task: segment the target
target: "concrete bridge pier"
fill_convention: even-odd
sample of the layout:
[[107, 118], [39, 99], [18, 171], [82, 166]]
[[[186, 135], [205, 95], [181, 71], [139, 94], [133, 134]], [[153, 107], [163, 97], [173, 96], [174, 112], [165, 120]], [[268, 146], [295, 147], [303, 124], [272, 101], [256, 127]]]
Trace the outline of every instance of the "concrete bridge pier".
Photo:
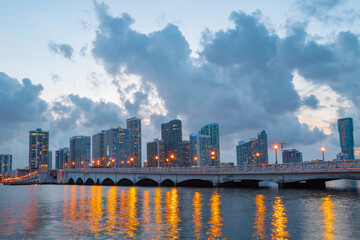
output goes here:
[[278, 188], [281, 189], [289, 188], [296, 189], [325, 189], [326, 187], [326, 185], [325, 180], [310, 180], [306, 181], [290, 182], [287, 183], [285, 182], [279, 182], [278, 184]]

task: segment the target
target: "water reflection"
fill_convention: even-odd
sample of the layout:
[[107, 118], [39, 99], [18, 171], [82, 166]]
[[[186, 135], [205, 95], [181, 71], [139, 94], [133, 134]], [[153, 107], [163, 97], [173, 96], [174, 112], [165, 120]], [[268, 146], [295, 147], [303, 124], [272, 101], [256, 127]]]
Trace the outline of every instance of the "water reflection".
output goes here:
[[156, 233], [154, 237], [156, 238], [154, 239], [160, 239], [163, 234], [162, 217], [162, 199], [161, 188], [156, 188], [155, 190], [154, 205], [154, 209], [155, 225], [155, 229]]
[[320, 207], [323, 213], [324, 232], [324, 236], [323, 239], [330, 240], [334, 239], [333, 232], [335, 227], [334, 220], [335, 220], [334, 205], [330, 197], [331, 196], [327, 196], [322, 198], [322, 202], [321, 207]]
[[128, 207], [127, 205], [128, 212], [128, 216], [127, 233], [128, 237], [133, 238], [134, 238], [136, 233], [139, 222], [137, 218], [137, 208], [136, 204], [138, 199], [137, 198], [137, 188], [135, 187], [131, 187], [128, 192]]
[[150, 199], [150, 192], [148, 191], [144, 191], [143, 198], [143, 219], [142, 226], [144, 227], [144, 231], [147, 237], [151, 229], [150, 226], [151, 219], [150, 210], [150, 203], [149, 205]]
[[264, 197], [261, 193], [260, 195], [256, 195], [255, 199], [256, 209], [254, 225], [255, 230], [256, 230], [254, 234], [253, 235], [254, 238], [259, 239], [266, 239], [265, 228], [266, 208], [264, 202]]
[[285, 212], [286, 210], [284, 206], [280, 197], [275, 197], [275, 200], [273, 204], [273, 211], [272, 226], [272, 233], [271, 235], [272, 239], [278, 239], [276, 240], [283, 239], [287, 239], [290, 235], [288, 231], [286, 229], [287, 217]]
[[166, 210], [165, 217], [166, 215], [167, 226], [169, 227], [168, 232], [172, 239], [178, 239], [179, 237], [179, 226], [178, 226], [180, 221], [179, 212], [179, 210], [178, 189], [174, 188], [170, 191], [166, 192]]
[[201, 239], [202, 237], [202, 205], [201, 201], [202, 201], [201, 193], [197, 192], [194, 193], [193, 202], [193, 216], [194, 234], [194, 238], [197, 239]]
[[[97, 237], [102, 228], [100, 222], [102, 218], [102, 208], [103, 210], [102, 201], [102, 187], [100, 186], [96, 186], [91, 188], [90, 192], [89, 209], [89, 216], [90, 230], [93, 234], [93, 236]], [[76, 201], [76, 198], [73, 200]]]
[[210, 214], [211, 214], [209, 223], [210, 227], [209, 232], [208, 230], [207, 235], [209, 235], [208, 239], [217, 239], [221, 237], [223, 233], [222, 232], [222, 228], [223, 222], [222, 224], [223, 219], [222, 219], [220, 206], [221, 204], [220, 195], [217, 191], [212, 194], [210, 201]]
[[118, 233], [116, 233], [117, 211], [117, 199], [116, 201], [117, 195], [117, 189], [116, 187], [112, 187], [108, 190], [107, 191], [106, 207], [107, 223], [107, 228], [108, 234], [114, 236]]

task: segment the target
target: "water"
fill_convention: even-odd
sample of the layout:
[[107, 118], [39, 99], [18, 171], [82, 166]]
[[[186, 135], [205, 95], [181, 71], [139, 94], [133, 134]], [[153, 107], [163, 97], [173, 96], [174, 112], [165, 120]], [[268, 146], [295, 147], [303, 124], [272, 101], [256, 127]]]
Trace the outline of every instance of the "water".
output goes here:
[[355, 182], [338, 181], [330, 184], [331, 189], [323, 190], [279, 190], [275, 188], [246, 189], [204, 188], [124, 187], [57, 185], [0, 186], [0, 239], [32, 239], [36, 238], [47, 239], [82, 239], [86, 238], [117, 239], [261, 239], [360, 239], [360, 190]]

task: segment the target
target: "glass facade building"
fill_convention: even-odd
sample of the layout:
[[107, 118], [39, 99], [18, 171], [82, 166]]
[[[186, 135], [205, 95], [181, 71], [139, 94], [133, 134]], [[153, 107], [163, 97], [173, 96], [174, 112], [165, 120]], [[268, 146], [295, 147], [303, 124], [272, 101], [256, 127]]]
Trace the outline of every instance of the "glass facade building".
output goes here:
[[105, 161], [105, 165], [109, 165], [109, 167], [129, 167], [134, 166], [134, 161], [131, 162], [130, 150], [129, 143], [129, 130], [120, 127], [116, 127], [105, 131]]
[[90, 143], [91, 139], [90, 136], [75, 136], [70, 138], [70, 168], [80, 168], [89, 167], [90, 161], [90, 150], [91, 146]]
[[190, 137], [190, 162], [191, 166], [211, 166], [213, 165], [211, 157], [211, 140], [210, 136], [206, 135], [196, 134], [191, 134]]
[[258, 138], [257, 139], [253, 139], [247, 142], [242, 141], [238, 143], [236, 147], [237, 163], [238, 165], [251, 164], [267, 164], [268, 162], [268, 154], [267, 135], [265, 131], [263, 131], [258, 134]]
[[147, 162], [146, 166], [149, 167], [166, 167], [165, 157], [164, 146], [164, 140], [154, 139], [154, 141], [150, 142], [147, 143]]
[[201, 128], [201, 129], [199, 132], [199, 134], [210, 136], [211, 151], [214, 151], [215, 153], [215, 165], [218, 166], [220, 165], [220, 142], [219, 131], [219, 127], [218, 123], [211, 123]]
[[290, 149], [292, 150], [284, 150], [282, 153], [283, 164], [284, 163], [290, 163], [299, 162], [303, 162], [302, 153], [295, 149]]
[[0, 154], [0, 174], [3, 175], [7, 172], [12, 170], [12, 154]]
[[49, 166], [49, 162], [48, 164], [49, 158], [48, 159], [49, 143], [49, 132], [47, 131], [43, 131], [40, 128], [29, 132], [29, 168], [32, 169], [36, 169], [40, 167], [44, 168], [48, 168]]
[[134, 167], [141, 167], [142, 163], [141, 142], [141, 119], [137, 118], [129, 118], [131, 119], [127, 119], [127, 128], [129, 131], [130, 156], [134, 159]]
[[103, 131], [92, 136], [92, 157], [93, 165], [101, 167], [106, 166], [105, 161], [105, 156], [106, 158], [105, 151], [105, 130], [101, 130]]
[[[161, 135], [162, 139], [164, 142], [164, 146], [165, 158], [170, 160], [169, 161], [171, 162], [171, 166], [181, 166], [181, 156], [180, 147], [182, 140], [182, 124], [180, 120], [176, 119], [171, 121], [170, 122], [161, 124]], [[175, 156], [172, 159], [171, 156]]]
[[341, 153], [346, 154], [347, 154], [347, 159], [354, 159], [354, 146], [353, 127], [353, 119], [351, 118], [344, 118], [342, 119], [338, 119], [338, 128], [340, 139]]

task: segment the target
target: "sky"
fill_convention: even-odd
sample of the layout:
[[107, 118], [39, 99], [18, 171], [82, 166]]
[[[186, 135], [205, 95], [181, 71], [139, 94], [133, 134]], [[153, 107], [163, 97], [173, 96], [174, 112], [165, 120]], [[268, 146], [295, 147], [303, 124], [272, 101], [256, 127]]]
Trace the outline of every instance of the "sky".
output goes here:
[[146, 159], [146, 142], [161, 137], [160, 124], [177, 118], [183, 121], [183, 139], [188, 141], [190, 133], [197, 133], [202, 126], [215, 122], [219, 123], [221, 162], [236, 162], [236, 145], [238, 141], [254, 138], [263, 129], [268, 133], [269, 153], [270, 162], [274, 162], [275, 156], [271, 147], [274, 142], [286, 142], [285, 149], [295, 148], [303, 152], [304, 161], [321, 158], [320, 147], [326, 147], [326, 159], [334, 159], [340, 151], [337, 124], [337, 118], [350, 117], [354, 118], [354, 130], [355, 146], [360, 146], [359, 124], [360, 56], [359, 30], [360, 16], [360, 1], [352, 0], [232, 1], [54, 1], [36, 0], [32, 1], [2, 0], [0, 4], [0, 146], [0, 153], [13, 153], [13, 169], [28, 166], [28, 132], [39, 127], [50, 132], [50, 150], [55, 150], [69, 145], [69, 138], [78, 135], [92, 135], [102, 130], [117, 126], [126, 127], [126, 119], [134, 116], [142, 118], [142, 137], [143, 159]]

